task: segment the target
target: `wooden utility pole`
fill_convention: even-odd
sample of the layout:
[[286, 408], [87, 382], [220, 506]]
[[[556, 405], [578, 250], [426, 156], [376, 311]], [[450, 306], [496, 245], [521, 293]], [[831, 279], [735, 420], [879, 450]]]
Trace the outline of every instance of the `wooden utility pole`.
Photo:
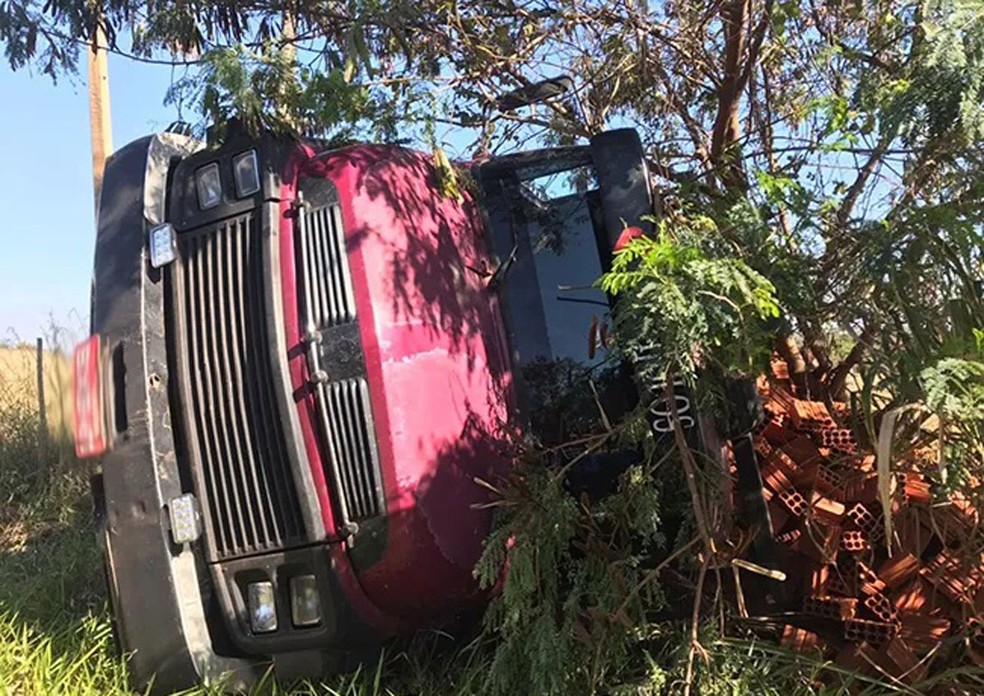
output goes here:
[[112, 140], [108, 72], [105, 34], [100, 23], [94, 32], [88, 52], [88, 74], [90, 125], [91, 131], [94, 196], [95, 209], [98, 213], [100, 196], [106, 159], [112, 151]]

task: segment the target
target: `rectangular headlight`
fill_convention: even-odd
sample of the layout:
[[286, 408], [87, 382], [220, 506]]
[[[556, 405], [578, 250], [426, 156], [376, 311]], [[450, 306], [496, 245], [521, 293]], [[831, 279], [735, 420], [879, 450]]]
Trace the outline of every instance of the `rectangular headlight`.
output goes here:
[[218, 164], [214, 162], [210, 164], [198, 169], [195, 174], [198, 199], [199, 205], [201, 209], [208, 209], [220, 204], [222, 197], [222, 187]]
[[277, 630], [278, 626], [274, 588], [272, 583], [268, 581], [249, 583], [247, 587], [247, 600], [250, 624], [254, 633], [269, 633]]
[[169, 222], [156, 226], [151, 229], [149, 233], [149, 242], [150, 262], [152, 267], [159, 268], [174, 261], [176, 257], [176, 240], [173, 227]]
[[260, 190], [260, 184], [257, 153], [254, 149], [236, 156], [232, 160], [237, 196], [241, 198], [255, 194]]
[[171, 532], [174, 542], [179, 545], [195, 541], [201, 534], [201, 522], [197, 502], [193, 494], [186, 494], [181, 496], [171, 499], [168, 505], [168, 509], [171, 526]]
[[299, 627], [315, 626], [321, 622], [320, 596], [318, 591], [316, 578], [313, 574], [293, 577], [290, 583], [292, 621], [294, 626]]

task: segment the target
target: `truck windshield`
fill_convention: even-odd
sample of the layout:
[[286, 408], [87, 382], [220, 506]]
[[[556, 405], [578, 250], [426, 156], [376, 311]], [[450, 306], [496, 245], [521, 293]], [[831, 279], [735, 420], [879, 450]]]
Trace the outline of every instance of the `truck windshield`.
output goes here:
[[592, 352], [589, 346], [589, 331], [593, 322], [603, 322], [607, 318], [608, 304], [605, 294], [594, 286], [603, 271], [595, 229], [598, 203], [591, 167], [581, 166], [530, 179], [499, 179], [492, 195], [486, 198], [495, 254], [509, 264], [500, 281], [505, 296], [513, 349], [521, 367], [540, 362], [569, 361], [587, 368], [603, 361], [603, 351]]

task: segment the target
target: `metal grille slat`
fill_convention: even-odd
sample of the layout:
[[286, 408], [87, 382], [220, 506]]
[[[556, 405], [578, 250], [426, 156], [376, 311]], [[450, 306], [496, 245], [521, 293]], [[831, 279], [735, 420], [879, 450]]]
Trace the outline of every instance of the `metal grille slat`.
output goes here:
[[179, 235], [179, 266], [172, 276], [172, 290], [183, 311], [178, 314], [178, 348], [186, 366], [183, 401], [191, 412], [188, 420], [195, 446], [202, 500], [215, 560], [304, 544], [304, 525], [289, 463], [284, 433], [276, 409], [274, 378], [268, 349], [267, 318], [263, 290], [265, 281], [263, 242], [252, 213], [201, 229]]
[[[312, 277], [315, 283], [316, 323], [320, 326], [338, 318], [336, 302], [329, 285], [331, 273], [317, 272]], [[325, 243], [323, 226], [324, 208], [312, 217], [313, 227], [311, 237], [314, 252], [311, 259], [314, 269], [328, 269], [325, 263], [328, 253]]]

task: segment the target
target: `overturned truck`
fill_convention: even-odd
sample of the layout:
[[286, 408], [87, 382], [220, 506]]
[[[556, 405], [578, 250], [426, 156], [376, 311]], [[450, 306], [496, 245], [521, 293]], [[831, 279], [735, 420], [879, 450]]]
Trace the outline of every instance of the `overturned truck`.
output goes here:
[[[175, 131], [147, 137], [119, 149], [107, 163], [98, 214], [90, 337], [74, 351], [76, 442], [78, 456], [102, 460], [93, 488], [109, 591], [120, 647], [128, 654], [133, 686], [163, 692], [220, 679], [232, 687], [252, 683], [272, 666], [279, 677], [317, 676], [389, 638], [477, 611], [487, 599], [471, 575], [491, 521], [481, 480], [492, 480], [510, 464], [506, 429], [529, 427], [537, 396], [524, 382], [525, 368], [555, 360], [590, 365], [584, 330], [609, 299], [592, 285], [607, 267], [626, 222], [639, 223], [652, 211], [652, 194], [641, 142], [632, 129], [600, 133], [586, 145], [512, 154], [465, 166], [472, 184], [456, 196], [445, 195], [430, 156], [397, 147], [365, 144], [332, 149], [319, 142], [250, 135], [231, 124], [221, 145], [210, 149]], [[569, 173], [586, 184], [569, 192], [543, 178]], [[630, 379], [619, 396], [628, 409], [639, 396]]]

